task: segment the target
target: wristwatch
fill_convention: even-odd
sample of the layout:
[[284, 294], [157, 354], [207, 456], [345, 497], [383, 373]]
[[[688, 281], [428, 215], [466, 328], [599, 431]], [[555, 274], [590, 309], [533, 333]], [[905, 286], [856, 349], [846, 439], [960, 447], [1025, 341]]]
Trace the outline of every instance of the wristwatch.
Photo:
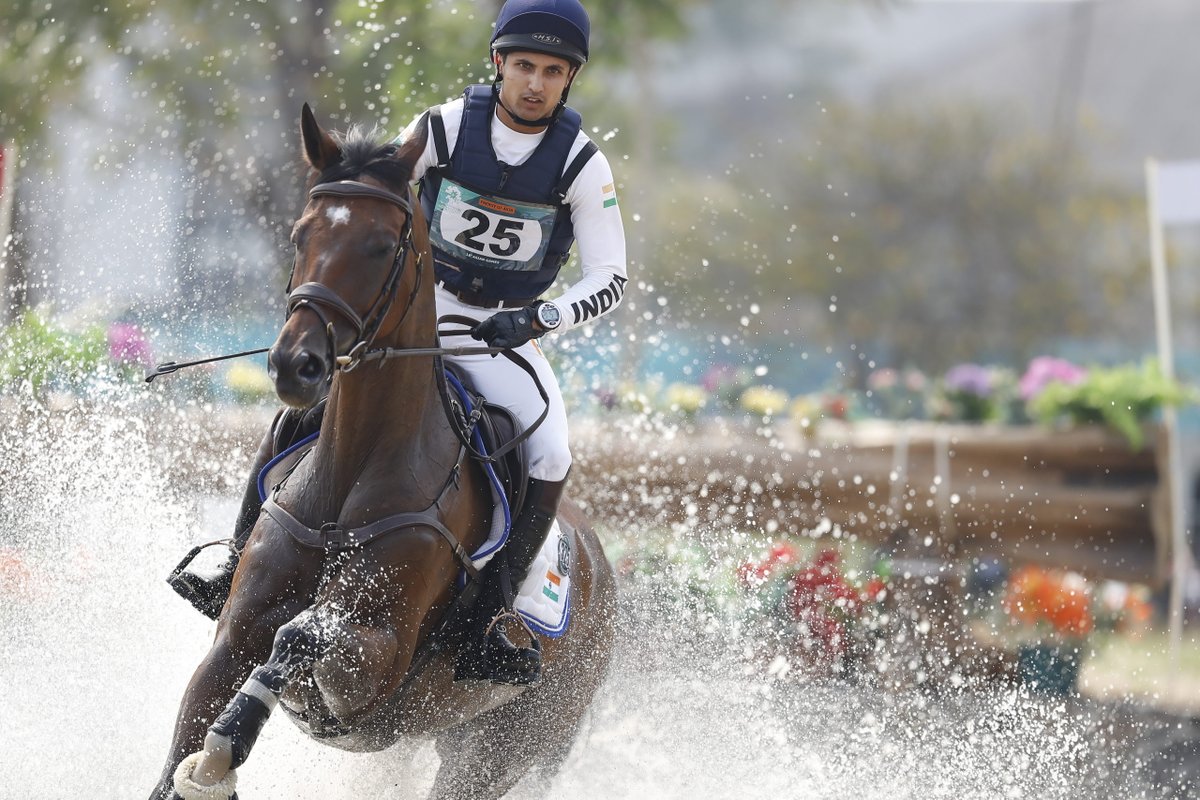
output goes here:
[[557, 306], [552, 303], [547, 301], [543, 301], [537, 305], [535, 311], [538, 322], [545, 330], [550, 331], [555, 329], [561, 324], [562, 316], [560, 311]]

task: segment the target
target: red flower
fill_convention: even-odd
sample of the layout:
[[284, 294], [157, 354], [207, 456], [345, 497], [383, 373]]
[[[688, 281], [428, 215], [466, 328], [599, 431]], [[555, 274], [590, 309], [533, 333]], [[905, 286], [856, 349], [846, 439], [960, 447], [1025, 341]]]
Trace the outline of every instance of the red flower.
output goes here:
[[1005, 610], [1019, 623], [1030, 625], [1046, 623], [1058, 634], [1073, 636], [1084, 636], [1091, 632], [1094, 620], [1092, 615], [1090, 591], [1083, 578], [1057, 570], [1049, 570], [1034, 566], [1025, 566], [1015, 571], [1010, 579], [1003, 603]]
[[797, 561], [798, 555], [795, 549], [791, 544], [781, 541], [776, 541], [771, 547], [767, 554], [758, 561], [747, 562], [739, 566], [736, 571], [739, 582], [746, 588], [758, 588], [764, 584], [778, 571]]

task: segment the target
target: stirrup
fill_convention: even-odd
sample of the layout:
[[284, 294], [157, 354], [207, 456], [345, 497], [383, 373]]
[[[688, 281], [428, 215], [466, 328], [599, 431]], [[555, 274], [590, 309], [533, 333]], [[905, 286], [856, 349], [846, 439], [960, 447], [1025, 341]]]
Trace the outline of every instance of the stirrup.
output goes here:
[[[240, 555], [232, 540], [226, 539], [211, 542], [192, 548], [172, 571], [166, 580], [173, 590], [204, 615], [214, 621], [218, 619], [231, 590], [233, 573]], [[184, 570], [202, 550], [215, 545], [225, 545], [231, 552], [230, 558], [222, 564], [220, 573], [209, 579]]]
[[[542, 661], [540, 642], [521, 616], [510, 610], [502, 609], [490, 621], [483, 633], [482, 639], [467, 644], [456, 665], [455, 680], [487, 680], [497, 684], [528, 686], [534, 685], [540, 680]], [[504, 622], [514, 620], [529, 635], [531, 647], [518, 647], [508, 637]]]

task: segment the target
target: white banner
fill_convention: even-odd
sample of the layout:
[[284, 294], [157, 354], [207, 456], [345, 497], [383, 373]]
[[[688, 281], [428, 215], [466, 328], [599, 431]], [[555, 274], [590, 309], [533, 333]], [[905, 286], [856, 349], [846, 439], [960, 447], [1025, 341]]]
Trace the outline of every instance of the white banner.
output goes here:
[[1193, 161], [1159, 162], [1157, 166], [1157, 201], [1159, 220], [1164, 225], [1170, 225], [1200, 222], [1200, 160]]

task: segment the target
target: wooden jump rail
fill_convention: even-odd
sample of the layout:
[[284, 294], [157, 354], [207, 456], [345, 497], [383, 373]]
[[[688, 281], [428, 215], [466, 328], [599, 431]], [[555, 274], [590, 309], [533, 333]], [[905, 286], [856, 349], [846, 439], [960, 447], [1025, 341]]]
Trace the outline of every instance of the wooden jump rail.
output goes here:
[[815, 438], [806, 438], [786, 419], [767, 432], [748, 423], [706, 419], [674, 431], [614, 417], [579, 421], [572, 430], [576, 463], [571, 487], [598, 520], [624, 515], [644, 524], [714, 524], [746, 530], [769, 525], [792, 535], [833, 525], [844, 535], [881, 542], [903, 531], [930, 538], [942, 556], [963, 557], [986, 554], [1074, 569], [1094, 576], [1154, 583], [1166, 577], [1170, 546], [1163, 443], [1159, 430], [1148, 429], [1146, 446], [1135, 452], [1121, 436], [1096, 426], [1055, 432], [1036, 426], [976, 426], [923, 423], [827, 423]]
[[[770, 432], [749, 422], [703, 419], [690, 426], [653, 425], [644, 419], [613, 414], [572, 420], [573, 470], [571, 492], [603, 527], [679, 525], [748, 531], [766, 529], [794, 535], [835, 526], [839, 534], [882, 542], [905, 530], [932, 539], [941, 556], [962, 557], [985, 553], [1079, 570], [1091, 575], [1154, 583], [1167, 576], [1170, 553], [1164, 448], [1161, 430], [1148, 429], [1146, 446], [1135, 453], [1120, 436], [1095, 426], [1053, 433], [1041, 427], [958, 426], [923, 423], [825, 423], [815, 438], [804, 438], [791, 420], [780, 420]], [[164, 464], [172, 484], [203, 492], [240, 493], [245, 469], [274, 411], [274, 406], [222, 410], [222, 424], [213, 426], [211, 412], [182, 410], [170, 423], [152, 426], [147, 435], [169, 455]]]

